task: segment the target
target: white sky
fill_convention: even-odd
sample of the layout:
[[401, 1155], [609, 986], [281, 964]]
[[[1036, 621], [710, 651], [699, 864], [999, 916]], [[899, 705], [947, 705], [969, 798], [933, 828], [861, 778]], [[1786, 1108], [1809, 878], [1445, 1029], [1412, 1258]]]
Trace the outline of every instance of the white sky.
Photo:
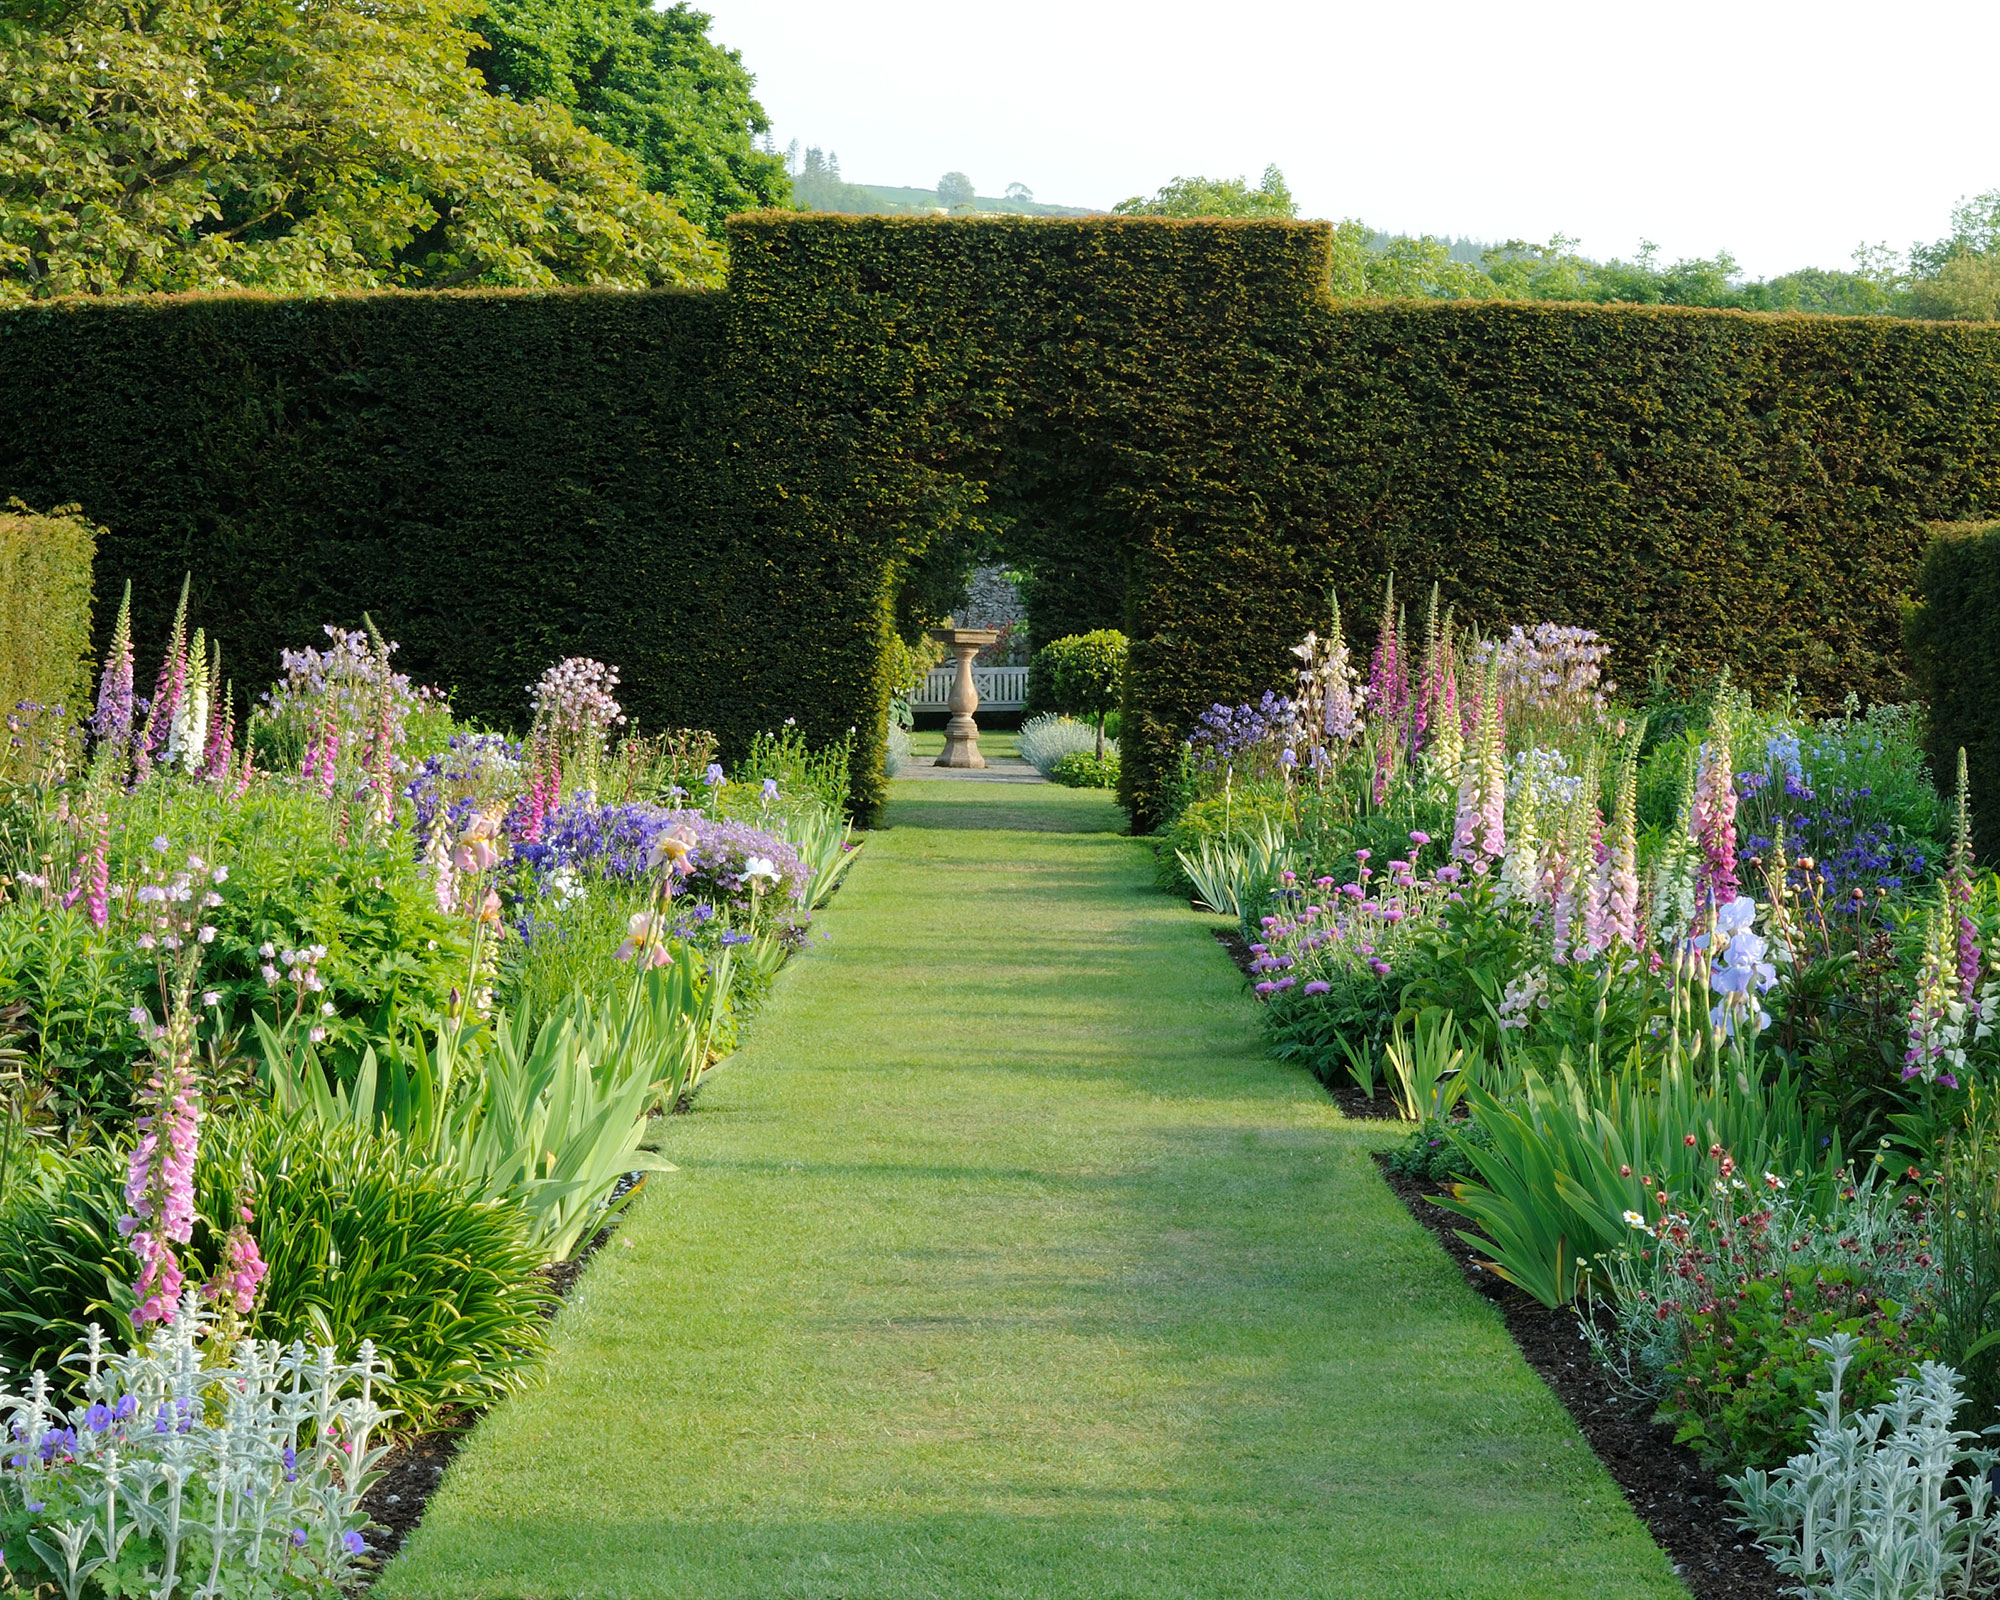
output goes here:
[[1754, 277], [1807, 265], [1846, 267], [1856, 243], [1939, 238], [1958, 199], [2000, 185], [2000, 121], [1994, 114], [2000, 7], [1995, 1], [1687, 0], [1667, 8], [1624, 0], [1546, 0], [1528, 7], [1475, 0], [1392, 3], [1145, 0], [696, 0], [715, 17], [711, 37], [742, 52], [782, 147], [793, 138], [837, 151], [847, 180], [930, 187], [945, 170], [964, 170], [988, 196], [1019, 180], [1048, 202], [1105, 206], [1183, 174], [1256, 176], [1277, 160], [1307, 216], [1356, 217], [1391, 231], [1544, 239], [1557, 230], [1580, 237], [1587, 255], [1630, 255], [1644, 236], [1670, 259], [1728, 248]]

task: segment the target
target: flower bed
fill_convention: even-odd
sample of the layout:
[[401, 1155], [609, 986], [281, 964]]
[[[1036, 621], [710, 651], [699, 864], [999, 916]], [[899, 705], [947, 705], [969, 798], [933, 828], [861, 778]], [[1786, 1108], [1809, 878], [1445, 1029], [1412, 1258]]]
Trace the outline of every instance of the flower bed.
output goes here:
[[[1364, 679], [1339, 626], [1300, 642], [1295, 679], [1253, 705], [1215, 706], [1189, 735], [1162, 854], [1163, 877], [1234, 919], [1271, 1046], [1367, 1106], [1389, 1105], [1418, 1127], [1395, 1166], [1445, 1183], [1418, 1205], [1475, 1251], [1483, 1277], [1567, 1320], [1640, 1433], [1661, 1426], [1725, 1484], [1732, 1518], [1763, 1540], [1777, 1569], [1819, 1593], [1837, 1559], [1864, 1575], [1897, 1561], [1983, 1587], [1995, 1517], [1979, 1450], [1947, 1430], [2000, 1422], [2000, 1121], [1995, 1120], [2000, 884], [1973, 862], [1964, 774], [1949, 800], [1924, 767], [1919, 715], [1899, 706], [1812, 716], [1786, 701], [1758, 706], [1720, 675], [1696, 701], [1620, 696], [1594, 634], [1545, 624], [1486, 640], [1463, 638], [1433, 600], [1418, 636], [1387, 596]], [[1904, 1483], [1865, 1427], [1929, 1429], [1920, 1479]], [[1910, 1519], [1869, 1525], [1854, 1545], [1832, 1506], [1865, 1504], [1872, 1483]]]
[[760, 738], [734, 774], [724, 773], [709, 734], [624, 735], [616, 670], [579, 657], [553, 665], [533, 689], [522, 739], [462, 727], [441, 694], [410, 684], [379, 634], [328, 629], [328, 647], [284, 652], [281, 678], [247, 712], [183, 600], [150, 694], [139, 694], [129, 620], [121, 614], [88, 723], [42, 714], [16, 729], [16, 779], [0, 795], [0, 1017], [8, 1031], [0, 1127], [0, 1364], [21, 1375], [0, 1401], [16, 1450], [0, 1469], [1, 1584], [81, 1593], [346, 1592], [377, 1557], [367, 1495], [383, 1450], [418, 1430], [450, 1430], [533, 1375], [555, 1294], [660, 1159], [653, 1115], [684, 1106], [845, 872], [854, 846], [842, 809], [850, 747], [809, 750], [791, 727]]

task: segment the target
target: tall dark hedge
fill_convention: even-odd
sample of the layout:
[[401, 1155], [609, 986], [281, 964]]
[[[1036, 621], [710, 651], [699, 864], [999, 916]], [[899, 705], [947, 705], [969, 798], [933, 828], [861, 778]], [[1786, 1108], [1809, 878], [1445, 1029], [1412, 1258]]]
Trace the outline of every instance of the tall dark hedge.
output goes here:
[[[1392, 567], [1414, 593], [1436, 579], [1462, 619], [1488, 627], [1544, 619], [1594, 626], [1610, 638], [1618, 672], [1637, 681], [1659, 653], [1683, 683], [1728, 663], [1742, 682], [1769, 690], [1793, 676], [1808, 702], [1907, 694], [1898, 618], [1930, 520], [2000, 504], [2000, 329], [1655, 308], [1433, 302], [1335, 305], [1327, 296], [1329, 232], [1317, 223], [760, 218], [734, 224], [732, 295], [785, 311], [758, 390], [792, 418], [792, 438], [828, 423], [794, 467], [815, 486], [780, 512], [801, 531], [880, 522], [906, 542], [963, 517], [991, 518], [1009, 552], [1044, 577], [1033, 593], [1037, 639], [1102, 624], [1117, 588], [1132, 653], [1122, 743], [1125, 798], [1145, 823], [1178, 743], [1210, 700], [1249, 698], [1289, 680], [1287, 646], [1323, 615], [1329, 585], [1365, 620]], [[1068, 615], [1042, 599], [1049, 582], [1069, 585]]]
[[1928, 736], [1933, 770], [1946, 787], [1953, 781], [1959, 749], [1965, 749], [1972, 793], [1975, 846], [1983, 860], [2000, 859], [2000, 520], [1939, 525], [1919, 571], [1917, 603], [1907, 613], [1906, 630], [1916, 686], [1929, 705]]
[[75, 501], [109, 528], [99, 584], [141, 578], [143, 628], [158, 636], [181, 569], [193, 565], [205, 620], [248, 674], [324, 620], [354, 621], [365, 607], [404, 641], [413, 670], [454, 684], [468, 709], [514, 720], [527, 682], [554, 655], [578, 649], [618, 663], [643, 720], [712, 725], [731, 746], [791, 714], [819, 737], [858, 727], [857, 800], [874, 801], [887, 690], [882, 647], [902, 582], [932, 551], [984, 542], [1028, 567], [1035, 640], [1116, 624], [1131, 638], [1122, 781], [1139, 822], [1149, 821], [1177, 744], [1206, 704], [1284, 684], [1288, 644], [1322, 616], [1328, 586], [1363, 620], [1390, 566], [1414, 594], [1435, 578], [1468, 621], [1573, 621], [1603, 630], [1628, 681], [1664, 650], [1684, 680], [1727, 662], [1754, 687], [1796, 676], [1808, 700], [1907, 693], [1897, 623], [1929, 522], [2000, 508], [2000, 329], [1683, 310], [1478, 303], [1334, 304], [1325, 225], [1120, 219], [967, 221], [765, 215], [732, 221], [731, 285], [724, 295], [490, 294], [272, 301], [247, 296], [0, 313], [0, 495]]
[[341, 296], [299, 300], [237, 295], [62, 304], [0, 313], [0, 485], [35, 501], [76, 500], [108, 528], [97, 561], [101, 634], [124, 578], [132, 578], [142, 675], [165, 638], [183, 572], [193, 571], [193, 617], [223, 643], [225, 673], [260, 690], [275, 675], [280, 647], [323, 642], [322, 623], [358, 626], [364, 610], [403, 647], [398, 662], [422, 681], [451, 686], [460, 709], [504, 726], [524, 721], [528, 683], [562, 654], [589, 653], [622, 668], [625, 705], [644, 725], [713, 727], [733, 750], [792, 715], [818, 740], [857, 726], [881, 742], [868, 700], [884, 562], [859, 540], [794, 551], [764, 537], [757, 488], [740, 488], [729, 346], [731, 302], [725, 295], [568, 292]]

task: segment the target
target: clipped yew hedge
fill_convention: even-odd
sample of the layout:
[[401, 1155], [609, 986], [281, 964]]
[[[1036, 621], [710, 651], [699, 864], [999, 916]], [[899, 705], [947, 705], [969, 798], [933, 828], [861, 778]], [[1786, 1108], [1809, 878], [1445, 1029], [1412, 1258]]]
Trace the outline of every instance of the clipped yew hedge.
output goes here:
[[141, 670], [164, 642], [184, 572], [193, 572], [192, 616], [222, 643], [225, 675], [259, 691], [276, 676], [280, 647], [322, 642], [322, 623], [358, 626], [364, 611], [403, 646], [398, 663], [421, 681], [449, 686], [461, 710], [507, 727], [526, 722], [528, 683], [563, 654], [591, 654], [621, 668], [626, 709], [645, 727], [708, 726], [734, 751], [793, 715], [817, 743], [860, 728], [867, 773], [879, 770], [882, 720], [874, 705], [886, 558], [864, 537], [804, 548], [767, 535], [759, 487], [737, 483], [741, 448], [729, 350], [731, 301], [719, 294], [571, 291], [344, 295], [295, 300], [245, 294], [61, 303], [0, 312], [0, 494], [79, 501], [107, 530], [99, 544], [100, 618], [107, 627], [124, 579], [132, 579]]
[[2000, 329], [1655, 308], [1330, 301], [1325, 225], [1108, 218], [952, 220], [761, 215], [733, 220], [726, 294], [483, 293], [265, 300], [251, 295], [0, 312], [0, 493], [76, 502], [109, 527], [99, 580], [140, 579], [142, 636], [161, 634], [181, 570], [192, 567], [204, 620], [247, 675], [268, 674], [277, 645], [368, 610], [404, 643], [412, 671], [455, 687], [468, 710], [514, 722], [533, 674], [558, 654], [581, 650], [619, 664], [642, 722], [707, 724], [733, 747], [793, 715], [817, 738], [860, 730], [854, 790], [864, 810], [878, 797], [887, 636], [902, 578], [956, 549], [992, 544], [1030, 569], [1034, 641], [1116, 625], [1130, 638], [1121, 784], [1139, 822], [1150, 822], [1177, 746], [1207, 702], [1284, 686], [1290, 642], [1323, 617], [1329, 585], [1360, 630], [1391, 567], [1413, 594], [1435, 579], [1469, 622], [1550, 619], [1600, 628], [1630, 682], [1661, 652], [1684, 681], [1726, 664], [1756, 688], [1795, 678], [1808, 701], [1908, 693], [1898, 624], [1930, 523], [2000, 509]]
[[1983, 860], [2000, 860], [2000, 520], [1939, 525], [1923, 560], [1918, 581], [1918, 599], [1907, 616], [1908, 643], [1918, 690], [1929, 706], [1927, 733], [1933, 771], [1948, 789], [1954, 777], [1958, 750], [1965, 749], [1972, 793], [1975, 846]]
[[1287, 648], [1308, 626], [1323, 628], [1329, 586], [1360, 633], [1390, 568], [1416, 593], [1435, 579], [1464, 620], [1487, 627], [1542, 618], [1596, 627], [1613, 641], [1617, 671], [1637, 682], [1658, 655], [1684, 684], [1725, 665], [1760, 690], [1794, 679], [1808, 702], [1907, 695], [1899, 621], [1931, 520], [2000, 505], [2000, 330], [1988, 327], [1655, 308], [1442, 302], [1337, 304], [1326, 296], [1329, 232], [1319, 223], [759, 218], [732, 224], [735, 314], [772, 327], [756, 389], [806, 448], [786, 464], [787, 482], [808, 487], [773, 506], [804, 539], [884, 520], [907, 542], [965, 519], [991, 519], [1009, 555], [1036, 570], [1036, 639], [1121, 620], [1132, 643], [1123, 732], [1123, 792], [1141, 824], [1150, 820], [1179, 742], [1212, 698], [1249, 698], [1290, 681]]
[[[0, 711], [9, 712], [24, 704], [75, 712], [83, 708], [90, 686], [93, 554], [99, 530], [66, 508], [41, 516], [17, 502], [0, 513]], [[0, 765], [6, 765], [7, 750], [0, 747]]]

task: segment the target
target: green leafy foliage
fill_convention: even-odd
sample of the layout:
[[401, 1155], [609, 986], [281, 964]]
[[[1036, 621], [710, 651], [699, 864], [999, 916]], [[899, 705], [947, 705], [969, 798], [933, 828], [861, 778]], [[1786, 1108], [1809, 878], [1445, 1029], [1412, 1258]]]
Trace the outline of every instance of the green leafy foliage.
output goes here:
[[[543, 1256], [530, 1244], [527, 1217], [513, 1202], [483, 1199], [468, 1179], [415, 1158], [394, 1135], [265, 1113], [217, 1120], [205, 1130], [197, 1172], [198, 1227], [186, 1255], [190, 1278], [214, 1271], [236, 1205], [252, 1204], [262, 1253], [270, 1269], [250, 1330], [259, 1336], [352, 1348], [369, 1337], [396, 1366], [384, 1400], [402, 1411], [398, 1426], [423, 1427], [454, 1411], [485, 1404], [521, 1384], [545, 1345], [547, 1296], [531, 1275]], [[125, 1213], [123, 1157], [98, 1146], [66, 1162], [55, 1177], [15, 1197], [0, 1221], [0, 1357], [11, 1370], [50, 1369], [95, 1320], [119, 1340], [130, 1341], [132, 1257], [116, 1220]]]
[[1790, 1172], [1811, 1193], [1829, 1192], [1841, 1167], [1840, 1147], [1806, 1105], [1789, 1072], [1767, 1086], [1739, 1067], [1704, 1085], [1670, 1064], [1653, 1081], [1629, 1070], [1590, 1085], [1566, 1067], [1553, 1085], [1526, 1068], [1518, 1098], [1504, 1102], [1474, 1084], [1466, 1097], [1491, 1141], [1488, 1148], [1462, 1148], [1478, 1178], [1458, 1184], [1443, 1205], [1475, 1222], [1485, 1237], [1461, 1236], [1490, 1255], [1490, 1269], [1549, 1307], [1567, 1303], [1632, 1232], [1627, 1213], [1644, 1215], [1649, 1202], [1644, 1177], [1673, 1195], [1698, 1196], [1710, 1182], [1709, 1149], [1719, 1145], [1742, 1170]]
[[723, 219], [734, 213], [788, 205], [792, 191], [784, 157], [756, 144], [771, 128], [738, 52], [724, 48], [707, 37], [711, 19], [684, 2], [655, 10], [639, 0], [489, 0], [478, 25], [486, 45], [471, 57], [491, 88], [516, 100], [547, 99], [566, 107], [583, 125], [635, 159], [649, 190], [671, 196], [693, 222], [719, 239]]
[[1857, 1405], [1875, 1405], [1888, 1398], [1895, 1380], [1909, 1375], [1931, 1353], [1927, 1323], [1896, 1302], [1871, 1293], [1864, 1277], [1849, 1269], [1794, 1267], [1777, 1275], [1754, 1279], [1714, 1307], [1691, 1315], [1691, 1341], [1685, 1356], [1668, 1370], [1675, 1384], [1660, 1413], [1676, 1430], [1676, 1442], [1692, 1446], [1713, 1471], [1773, 1467], [1805, 1448], [1813, 1430], [1815, 1396], [1828, 1385], [1829, 1361], [1811, 1342], [1842, 1331], [1857, 1340], [1843, 1390]]
[[1177, 177], [1150, 197], [1135, 196], [1117, 203], [1112, 209], [1116, 215], [1182, 218], [1296, 218], [1297, 205], [1277, 164], [1269, 164], [1258, 186], [1252, 189], [1245, 177], [1222, 179]]
[[[41, 516], [0, 510], [0, 707], [10, 712], [24, 702], [81, 712], [85, 704], [90, 680], [92, 570], [98, 529], [74, 515]], [[0, 768], [12, 765], [8, 750], [0, 750]]]
[[672, 201], [645, 191], [631, 162], [553, 103], [492, 97], [469, 64], [471, 0], [319, 0], [305, 7], [266, 0], [221, 9], [170, 0], [139, 13], [105, 0], [82, 0], [0, 26], [0, 82], [6, 83], [9, 136], [0, 147], [0, 299], [237, 287], [318, 292], [343, 286], [597, 283], [639, 287], [715, 282], [721, 258]]
[[1091, 752], [1076, 752], [1063, 756], [1053, 764], [1048, 775], [1051, 781], [1070, 787], [1116, 789], [1118, 782], [1119, 763], [1116, 751], [1110, 751], [1101, 756]]

